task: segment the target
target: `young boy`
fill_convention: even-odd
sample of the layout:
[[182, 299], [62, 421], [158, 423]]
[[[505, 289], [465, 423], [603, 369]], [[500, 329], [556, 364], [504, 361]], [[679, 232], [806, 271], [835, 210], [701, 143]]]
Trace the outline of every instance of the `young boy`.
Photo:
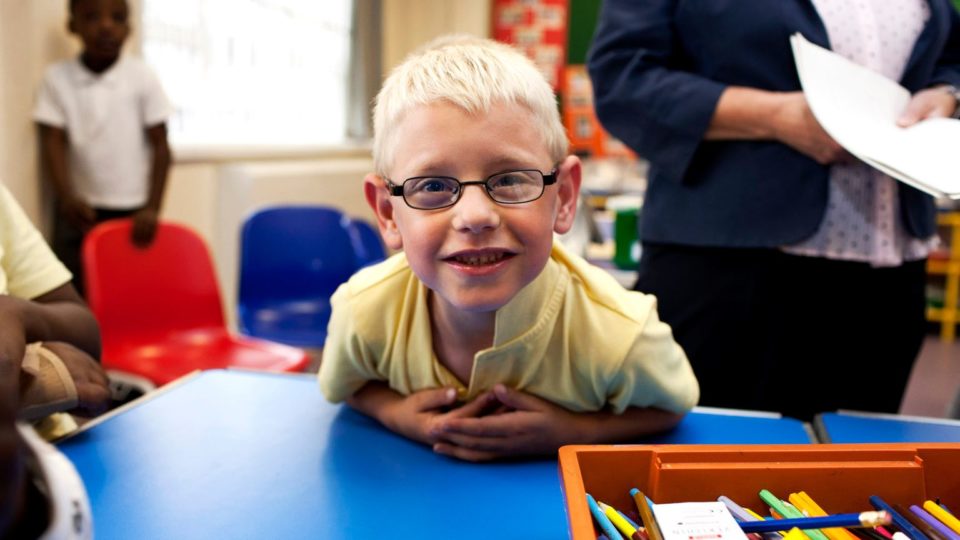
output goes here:
[[134, 221], [132, 241], [141, 246], [149, 245], [154, 236], [171, 157], [166, 134], [166, 122], [170, 107], [156, 77], [142, 61], [121, 57], [121, 49], [130, 31], [128, 7], [125, 0], [69, 0], [69, 30], [83, 42], [83, 51], [79, 58], [58, 63], [48, 68], [34, 111], [34, 119], [40, 126], [42, 158], [56, 195], [58, 210], [53, 239], [53, 249], [74, 275], [74, 285], [82, 292], [83, 283], [79, 255], [84, 236], [97, 223], [112, 218], [132, 216]]
[[376, 171], [365, 178], [364, 190], [387, 246], [404, 252], [356, 274], [332, 296], [333, 312], [319, 377], [321, 390], [329, 401], [344, 401], [398, 433], [432, 446], [435, 452], [475, 461], [520, 455], [552, 454], [563, 444], [624, 441], [671, 427], [697, 402], [699, 388], [684, 353], [674, 341], [669, 327], [658, 320], [654, 298], [622, 289], [606, 272], [565, 251], [552, 235], [565, 233], [573, 223], [582, 167], [576, 157], [566, 155], [567, 141], [550, 87], [529, 59], [504, 44], [473, 38], [444, 38], [410, 57], [389, 76], [376, 100], [374, 155]]

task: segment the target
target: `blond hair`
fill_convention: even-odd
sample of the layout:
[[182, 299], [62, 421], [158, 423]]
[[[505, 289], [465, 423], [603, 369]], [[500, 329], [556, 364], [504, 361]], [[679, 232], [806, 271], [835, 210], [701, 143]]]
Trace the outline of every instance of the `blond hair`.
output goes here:
[[374, 125], [373, 158], [376, 172], [382, 176], [388, 176], [388, 169], [393, 163], [393, 129], [408, 111], [418, 106], [446, 101], [472, 114], [486, 113], [497, 102], [522, 105], [530, 110], [554, 162], [559, 162], [567, 155], [568, 143], [552, 89], [532, 61], [512, 47], [492, 40], [463, 35], [452, 35], [438, 38], [412, 53], [389, 74], [376, 98], [373, 115]]

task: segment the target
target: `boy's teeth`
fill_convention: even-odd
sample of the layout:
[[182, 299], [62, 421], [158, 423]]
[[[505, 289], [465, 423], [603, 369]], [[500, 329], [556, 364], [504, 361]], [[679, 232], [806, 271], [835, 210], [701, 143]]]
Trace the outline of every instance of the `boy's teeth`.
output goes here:
[[497, 254], [493, 254], [476, 256], [460, 257], [455, 258], [459, 263], [470, 265], [480, 265], [489, 264], [498, 261], [504, 257], [502, 253]]

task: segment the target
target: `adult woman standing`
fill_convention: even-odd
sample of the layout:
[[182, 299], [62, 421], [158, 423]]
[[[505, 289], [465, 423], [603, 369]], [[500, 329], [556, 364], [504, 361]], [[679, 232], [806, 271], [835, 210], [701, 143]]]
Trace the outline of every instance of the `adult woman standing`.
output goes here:
[[649, 185], [641, 218], [643, 251], [637, 288], [657, 295], [662, 315], [688, 353], [701, 384], [703, 405], [776, 410], [805, 419], [817, 412], [841, 408], [896, 412], [924, 331], [924, 264], [935, 230], [935, 209], [931, 198], [852, 159], [819, 127], [802, 95], [788, 39], [796, 31], [810, 40], [899, 81], [915, 95], [900, 121], [904, 126], [928, 117], [953, 115], [958, 109], [955, 87], [960, 85], [960, 19], [948, 0], [849, 1], [845, 0], [646, 0], [605, 0], [589, 61], [598, 115], [605, 128], [651, 162]]

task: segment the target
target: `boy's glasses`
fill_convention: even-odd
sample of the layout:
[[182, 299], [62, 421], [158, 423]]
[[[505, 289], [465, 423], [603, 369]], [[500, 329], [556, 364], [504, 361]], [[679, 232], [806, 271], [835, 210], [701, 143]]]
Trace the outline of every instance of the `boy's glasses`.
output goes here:
[[492, 175], [484, 180], [463, 182], [453, 177], [439, 176], [408, 177], [400, 186], [387, 179], [388, 189], [391, 196], [401, 196], [407, 205], [414, 209], [433, 210], [452, 206], [458, 202], [466, 185], [481, 185], [491, 199], [500, 204], [520, 204], [534, 201], [541, 197], [546, 186], [557, 182], [557, 169], [553, 169], [550, 173], [546, 174], [536, 169], [520, 169], [500, 172]]

